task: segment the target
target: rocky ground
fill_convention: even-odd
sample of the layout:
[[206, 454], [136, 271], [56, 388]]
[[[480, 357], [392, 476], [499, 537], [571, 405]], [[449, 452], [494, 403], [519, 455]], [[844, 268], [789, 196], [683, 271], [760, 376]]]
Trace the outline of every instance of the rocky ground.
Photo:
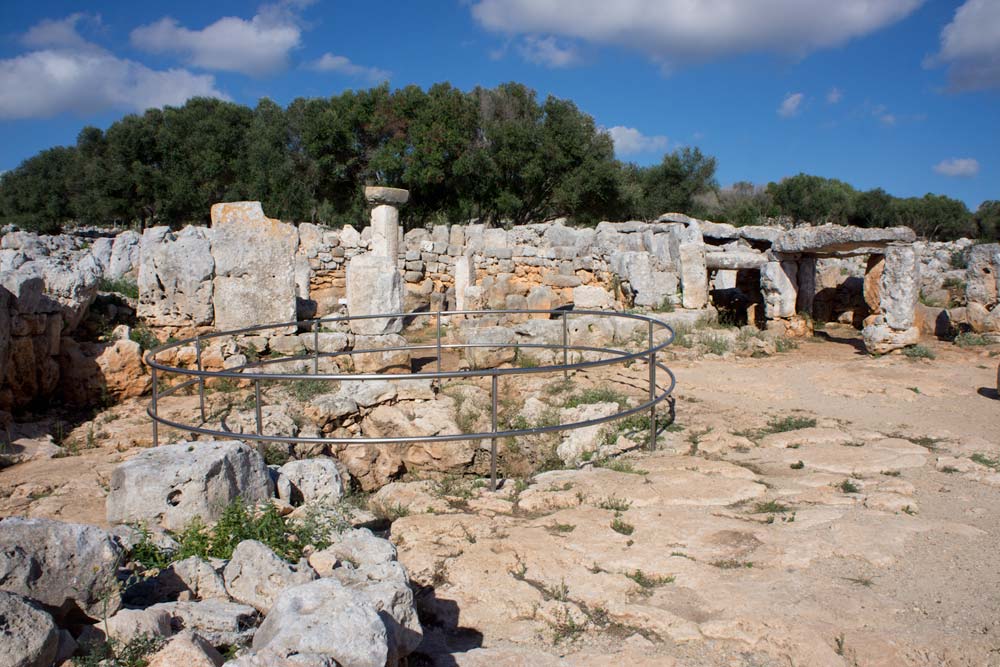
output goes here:
[[[369, 502], [393, 522], [387, 530], [412, 581], [425, 639], [409, 658], [409, 665], [601, 665], [622, 661], [641, 665], [1000, 665], [1000, 400], [996, 392], [997, 346], [963, 349], [944, 343], [928, 345], [936, 359], [863, 355], [854, 329], [830, 327], [795, 350], [767, 358], [699, 356], [678, 348], [670, 364], [677, 374], [675, 423], [661, 432], [656, 453], [636, 450], [617, 458], [507, 480], [495, 495], [476, 477], [409, 478], [378, 490]], [[62, 457], [37, 459], [0, 470], [0, 513], [105, 525], [105, 499], [114, 467], [150, 444], [142, 403], [125, 403], [76, 426], [67, 424]], [[601, 387], [613, 380], [640, 392], [646, 369], [574, 376], [574, 388]], [[196, 398], [180, 397], [166, 406], [176, 416], [197, 410]], [[529, 383], [507, 390], [526, 397], [539, 388]], [[24, 447], [52, 446], [39, 438], [20, 440]]]

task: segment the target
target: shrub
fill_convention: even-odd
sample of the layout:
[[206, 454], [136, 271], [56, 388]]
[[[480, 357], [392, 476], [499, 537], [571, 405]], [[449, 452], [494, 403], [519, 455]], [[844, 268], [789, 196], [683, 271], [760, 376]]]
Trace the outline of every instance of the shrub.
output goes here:
[[954, 269], [968, 269], [968, 261], [965, 253], [961, 250], [954, 250], [950, 256], [950, 266]]
[[704, 345], [708, 353], [722, 355], [731, 350], [731, 344], [729, 339], [724, 336], [713, 334], [704, 335], [700, 340], [701, 344]]
[[142, 350], [149, 350], [159, 346], [160, 342], [150, 329], [143, 324], [132, 329], [129, 335], [130, 340], [139, 344]]
[[616, 403], [623, 409], [628, 402], [628, 397], [611, 389], [603, 387], [594, 387], [574, 395], [566, 399], [563, 407], [570, 408], [574, 408], [581, 405], [607, 402], [612, 403]]
[[985, 336], [971, 332], [963, 332], [955, 336], [954, 343], [960, 347], [967, 347], [989, 345], [991, 341], [985, 337]]
[[101, 278], [98, 283], [98, 289], [103, 292], [110, 292], [119, 294], [134, 299], [138, 299], [139, 293], [137, 284], [134, 280], [124, 277], [113, 280], [110, 280], [105, 278]]
[[633, 525], [626, 522], [619, 517], [615, 517], [611, 522], [610, 526], [614, 531], [627, 536], [632, 535], [635, 529]]
[[903, 350], [903, 353], [906, 357], [914, 359], [935, 359], [936, 357], [935, 353], [925, 346], [919, 344], [908, 347]]

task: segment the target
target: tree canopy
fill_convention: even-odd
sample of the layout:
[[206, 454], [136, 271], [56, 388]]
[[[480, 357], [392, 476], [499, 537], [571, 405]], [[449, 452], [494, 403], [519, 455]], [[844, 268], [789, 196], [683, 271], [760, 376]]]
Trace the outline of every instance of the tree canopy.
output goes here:
[[265, 98], [253, 108], [214, 99], [194, 98], [183, 105], [124, 116], [106, 129], [84, 127], [74, 146], [46, 149], [0, 177], [0, 223], [49, 232], [71, 224], [182, 224], [206, 222], [213, 202], [260, 199], [267, 214], [284, 220], [339, 225], [364, 221], [363, 185], [379, 184], [407, 188], [412, 194], [403, 218], [409, 226], [476, 218], [495, 225], [513, 225], [565, 216], [574, 224], [589, 225], [601, 220], [650, 219], [669, 211], [713, 217], [739, 224], [759, 224], [764, 218], [782, 215], [797, 220], [879, 227], [905, 223], [927, 237], [950, 238], [965, 234], [994, 238], [1000, 231], [1000, 203], [989, 202], [974, 216], [959, 201], [936, 195], [900, 200], [878, 189], [860, 193], [845, 182], [802, 174], [762, 187], [743, 182], [721, 191], [715, 179], [716, 159], [691, 146], [666, 154], [660, 163], [645, 167], [615, 160], [612, 138], [571, 101], [550, 96], [541, 102], [534, 91], [516, 82], [464, 92], [442, 82], [424, 90], [414, 85], [392, 91], [387, 84], [325, 98], [298, 98], [284, 108]]

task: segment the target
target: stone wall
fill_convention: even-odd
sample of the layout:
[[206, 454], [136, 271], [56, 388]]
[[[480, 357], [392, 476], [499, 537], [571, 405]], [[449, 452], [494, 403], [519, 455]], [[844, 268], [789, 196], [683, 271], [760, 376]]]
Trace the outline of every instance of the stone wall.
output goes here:
[[[100, 278], [116, 279], [132, 270], [132, 260], [138, 252], [138, 234], [126, 232], [114, 238], [104, 237], [94, 239], [79, 235], [41, 236], [26, 232], [10, 232], [0, 241], [0, 414], [22, 409], [34, 401], [57, 393], [70, 404], [83, 402], [82, 394], [87, 388], [113, 399], [144, 392], [142, 367], [135, 365], [139, 354], [138, 345], [126, 339], [97, 346], [81, 346], [72, 338], [97, 296]], [[118, 372], [107, 365], [108, 354], [117, 358], [116, 367], [125, 367], [133, 377], [131, 382], [113, 375]], [[61, 382], [68, 364], [76, 367], [74, 383]]]

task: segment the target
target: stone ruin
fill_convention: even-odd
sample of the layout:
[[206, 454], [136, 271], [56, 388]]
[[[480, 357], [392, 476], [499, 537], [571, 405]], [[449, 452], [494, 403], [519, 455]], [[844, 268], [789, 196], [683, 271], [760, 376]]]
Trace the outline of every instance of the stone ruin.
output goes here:
[[[443, 307], [455, 310], [585, 308], [710, 309], [730, 291], [747, 291], [746, 319], [790, 336], [806, 334], [816, 292], [816, 266], [821, 260], [867, 256], [864, 296], [870, 313], [864, 322], [864, 339], [870, 351], [885, 352], [915, 343], [919, 334], [913, 321], [920, 275], [913, 232], [906, 227], [875, 230], [830, 226], [785, 230], [769, 227], [735, 227], [668, 213], [654, 222], [601, 223], [594, 229], [566, 227], [562, 222], [531, 224], [507, 230], [477, 224], [441, 226], [401, 232], [397, 207], [407, 202], [407, 191], [388, 188], [368, 188], [365, 195], [373, 205], [371, 224], [359, 233], [349, 225], [338, 231], [303, 222], [297, 227], [267, 219], [258, 203], [219, 204], [213, 207], [211, 229], [189, 227], [176, 234], [159, 227], [145, 232], [139, 274], [139, 315], [152, 325], [184, 333], [213, 329], [236, 329], [264, 323], [325, 316], [345, 308], [354, 316], [428, 309], [435, 294]], [[399, 319], [374, 319], [352, 323], [355, 335], [388, 335], [400, 332]], [[198, 257], [185, 272], [177, 267], [187, 257]]]
[[[372, 207], [370, 224], [359, 230], [350, 225], [334, 229], [310, 223], [294, 225], [267, 218], [258, 201], [213, 205], [211, 227], [155, 228], [113, 236], [40, 236], [22, 231], [5, 234], [0, 251], [0, 411], [21, 410], [36, 398], [58, 394], [70, 403], [129, 398], [149, 391], [149, 376], [141, 361], [141, 348], [122, 329], [96, 343], [79, 340], [77, 329], [89, 314], [112, 320], [126, 312], [162, 339], [342, 313], [411, 312], [431, 309], [618, 309], [641, 307], [670, 313], [670, 322], [686, 322], [716, 312], [787, 336], [807, 335], [813, 322], [840, 320], [861, 328], [866, 349], [879, 354], [916, 343], [920, 333], [946, 336], [960, 328], [996, 338], [1000, 335], [998, 296], [1000, 246], [963, 241], [946, 244], [917, 243], [909, 228], [867, 229], [829, 225], [788, 229], [760, 226], [736, 227], [669, 213], [652, 222], [603, 222], [592, 228], [571, 228], [559, 220], [504, 229], [477, 224], [439, 225], [402, 232], [398, 212], [409, 196], [406, 190], [368, 187], [366, 195]], [[392, 317], [355, 322], [345, 336], [327, 335], [329, 345], [355, 345], [354, 335], [373, 348], [394, 345], [402, 322]], [[98, 282], [136, 276], [139, 300], [129, 303], [99, 295]], [[299, 345], [290, 327], [284, 339], [254, 341], [260, 351]], [[223, 368], [228, 352], [210, 349], [205, 367]], [[387, 353], [373, 367], [406, 367], [407, 359]], [[958, 301], [927, 306], [948, 288], [954, 297], [957, 285]], [[947, 258], [959, 254], [968, 266], [951, 267]]]

